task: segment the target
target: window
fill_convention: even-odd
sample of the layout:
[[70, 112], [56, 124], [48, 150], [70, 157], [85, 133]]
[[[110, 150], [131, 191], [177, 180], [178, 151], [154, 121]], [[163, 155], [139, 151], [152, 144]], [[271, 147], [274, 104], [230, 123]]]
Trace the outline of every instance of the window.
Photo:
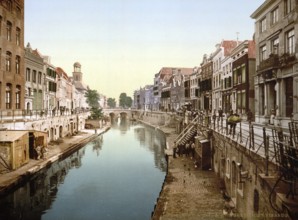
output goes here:
[[265, 45], [261, 47], [260, 50], [260, 61], [261, 61], [265, 60], [267, 55], [266, 54], [266, 45]]
[[237, 83], [237, 71], [235, 68], [233, 71], [233, 84], [236, 85]]
[[241, 78], [245, 77], [245, 64], [243, 69], [243, 67], [238, 67], [233, 70], [233, 84], [235, 85], [240, 84], [246, 82], [244, 81], [246, 80]]
[[8, 41], [11, 41], [11, 37], [12, 27], [12, 23], [8, 21], [7, 22], [7, 33], [6, 37]]
[[12, 94], [11, 88], [12, 90], [12, 85], [8, 83], [7, 85], [6, 83], [6, 90], [5, 99], [6, 109], [11, 109], [11, 92]]
[[266, 18], [263, 18], [260, 22], [260, 32], [264, 32], [266, 29]]
[[18, 27], [16, 30], [16, 45], [20, 46], [21, 36], [21, 31]]
[[2, 33], [2, 16], [0, 16], [0, 36]]
[[285, 79], [285, 88], [287, 88], [285, 92], [285, 109], [286, 117], [292, 117], [293, 111], [294, 111], [293, 106], [294, 106], [293, 99], [293, 78], [290, 77]]
[[29, 86], [28, 88], [28, 96], [29, 96], [33, 95], [31, 94], [32, 92], [31, 88]]
[[40, 72], [38, 72], [38, 84], [41, 84], [42, 80], [42, 73]]
[[233, 173], [231, 173], [232, 177], [232, 182], [235, 184], [237, 184], [237, 178], [238, 180], [237, 175], [237, 171], [236, 164], [233, 160], [232, 163], [232, 168], [231, 172]]
[[242, 79], [241, 83], [245, 83], [246, 81], [246, 66], [244, 65], [243, 64], [241, 69], [242, 69], [241, 73], [242, 71], [242, 78], [241, 76]]
[[284, 12], [285, 10], [285, 15], [289, 14], [293, 9], [293, 7], [291, 1], [293, 0], [284, 0], [284, 6], [285, 8]]
[[7, 51], [6, 54], [6, 66], [5, 64], [6, 68], [6, 71], [9, 72], [11, 71], [11, 59], [12, 55], [11, 52]]
[[17, 6], [16, 9], [16, 13], [18, 18], [20, 18], [22, 14], [20, 13], [22, 12], [20, 7]]
[[241, 110], [239, 111], [245, 110], [246, 102], [246, 95], [245, 90], [241, 90], [243, 91], [238, 91], [237, 94], [237, 109]]
[[230, 161], [231, 160], [227, 159], [226, 170], [226, 175], [229, 179], [230, 177]]
[[277, 38], [271, 41], [273, 42], [271, 43], [272, 45], [272, 49], [271, 47], [272, 54], [274, 54], [278, 55], [279, 53], [279, 38]]
[[278, 19], [278, 12], [279, 8], [278, 7], [274, 9], [271, 13], [271, 23], [272, 25], [276, 23], [277, 23]]
[[7, 10], [11, 12], [12, 10], [12, 2], [13, 1], [9, 0], [7, 2]]
[[254, 192], [254, 201], [253, 205], [254, 209], [254, 212], [257, 213], [259, 212], [259, 195], [258, 190], [255, 189]]
[[30, 78], [31, 74], [31, 70], [28, 68], [26, 68], [26, 81], [30, 82], [31, 80], [31, 76]]
[[295, 52], [295, 40], [294, 29], [291, 30], [286, 33], [286, 52], [290, 54], [294, 54]]
[[241, 92], [237, 92], [237, 109], [241, 109], [241, 101], [242, 95], [241, 97]]
[[35, 69], [34, 71], [33, 69], [32, 80], [35, 84], [36, 82], [37, 74]]
[[20, 74], [20, 64], [21, 60], [20, 56], [16, 56], [16, 74]]
[[56, 83], [49, 81], [49, 91], [52, 92], [56, 92]]
[[246, 94], [244, 90], [242, 92], [242, 101], [241, 99], [242, 105], [242, 109], [245, 110], [246, 108]]
[[20, 102], [21, 90], [21, 86], [17, 85], [16, 88], [16, 109], [20, 109], [21, 107]]

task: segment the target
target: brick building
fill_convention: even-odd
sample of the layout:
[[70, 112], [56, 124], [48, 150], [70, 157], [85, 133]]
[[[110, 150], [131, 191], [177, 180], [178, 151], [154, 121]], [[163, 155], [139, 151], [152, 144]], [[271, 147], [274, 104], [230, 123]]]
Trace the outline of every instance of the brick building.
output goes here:
[[24, 77], [24, 0], [7, 0], [5, 1], [0, 1], [0, 55], [0, 103], [0, 110], [5, 110], [9, 111], [19, 109], [19, 110], [24, 109], [25, 78]]

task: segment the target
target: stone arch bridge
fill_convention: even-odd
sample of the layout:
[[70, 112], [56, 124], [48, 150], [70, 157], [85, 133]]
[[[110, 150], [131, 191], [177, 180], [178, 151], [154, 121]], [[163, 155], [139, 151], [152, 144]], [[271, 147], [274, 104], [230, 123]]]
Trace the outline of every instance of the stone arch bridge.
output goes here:
[[117, 109], [103, 109], [103, 113], [111, 118], [111, 120], [114, 120], [118, 118], [124, 119], [128, 119], [131, 120], [136, 119], [141, 115], [141, 111], [137, 110], [125, 109], [119, 109], [115, 108]]

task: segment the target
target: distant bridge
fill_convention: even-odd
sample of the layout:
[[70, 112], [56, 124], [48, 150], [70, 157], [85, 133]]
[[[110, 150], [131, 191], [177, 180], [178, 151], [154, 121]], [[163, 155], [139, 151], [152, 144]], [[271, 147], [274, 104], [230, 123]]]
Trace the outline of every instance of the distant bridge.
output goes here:
[[108, 115], [112, 118], [116, 118], [121, 117], [119, 118], [136, 119], [141, 113], [142, 112], [138, 110], [128, 109], [124, 109], [116, 108], [114, 109], [103, 109], [103, 111], [104, 115]]

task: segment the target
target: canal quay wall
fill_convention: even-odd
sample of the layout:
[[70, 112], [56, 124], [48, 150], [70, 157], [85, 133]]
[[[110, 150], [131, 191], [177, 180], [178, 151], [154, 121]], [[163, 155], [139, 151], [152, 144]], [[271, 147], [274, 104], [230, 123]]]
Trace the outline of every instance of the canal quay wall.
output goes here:
[[0, 196], [5, 195], [26, 182], [36, 175], [40, 171], [49, 166], [53, 163], [60, 160], [65, 158], [82, 147], [87, 143], [91, 141], [100, 135], [104, 133], [110, 129], [110, 125], [107, 125], [100, 129], [84, 130], [80, 131], [73, 136], [68, 136], [56, 142], [52, 142], [52, 143], [48, 145], [46, 154], [44, 159], [35, 160], [31, 159], [27, 164], [23, 166], [18, 169], [5, 173], [0, 174]]
[[[248, 149], [245, 145], [247, 141], [239, 140], [239, 136], [235, 137], [226, 134], [223, 130], [207, 129], [202, 125], [197, 125], [197, 136], [195, 144], [195, 154], [194, 158], [184, 156], [173, 158], [173, 149], [174, 142], [181, 130], [181, 123], [182, 119], [170, 113], [164, 113], [164, 115], [152, 113], [144, 113], [140, 121], [161, 130], [166, 135], [167, 145], [166, 147], [168, 167], [167, 174], [164, 183], [152, 214], [152, 220], [210, 219], [296, 219], [297, 198], [285, 198], [286, 193], [289, 191], [289, 186], [282, 183], [275, 189], [274, 186], [278, 180], [278, 171], [272, 162], [267, 163], [257, 150]], [[203, 159], [210, 161], [210, 169], [202, 169], [202, 166], [195, 167], [194, 163]], [[202, 143], [208, 143], [210, 147], [210, 153], [206, 158], [202, 158]]]
[[89, 113], [87, 112], [83, 112], [76, 114], [70, 114], [50, 116], [45, 115], [43, 116], [39, 115], [35, 115], [31, 117], [25, 117], [17, 118], [13, 120], [7, 120], [1, 119], [0, 124], [0, 131], [5, 129], [10, 130], [18, 130], [39, 131], [46, 132], [48, 135], [47, 142], [55, 141], [61, 138], [75, 134], [85, 128], [85, 122], [88, 117]]

